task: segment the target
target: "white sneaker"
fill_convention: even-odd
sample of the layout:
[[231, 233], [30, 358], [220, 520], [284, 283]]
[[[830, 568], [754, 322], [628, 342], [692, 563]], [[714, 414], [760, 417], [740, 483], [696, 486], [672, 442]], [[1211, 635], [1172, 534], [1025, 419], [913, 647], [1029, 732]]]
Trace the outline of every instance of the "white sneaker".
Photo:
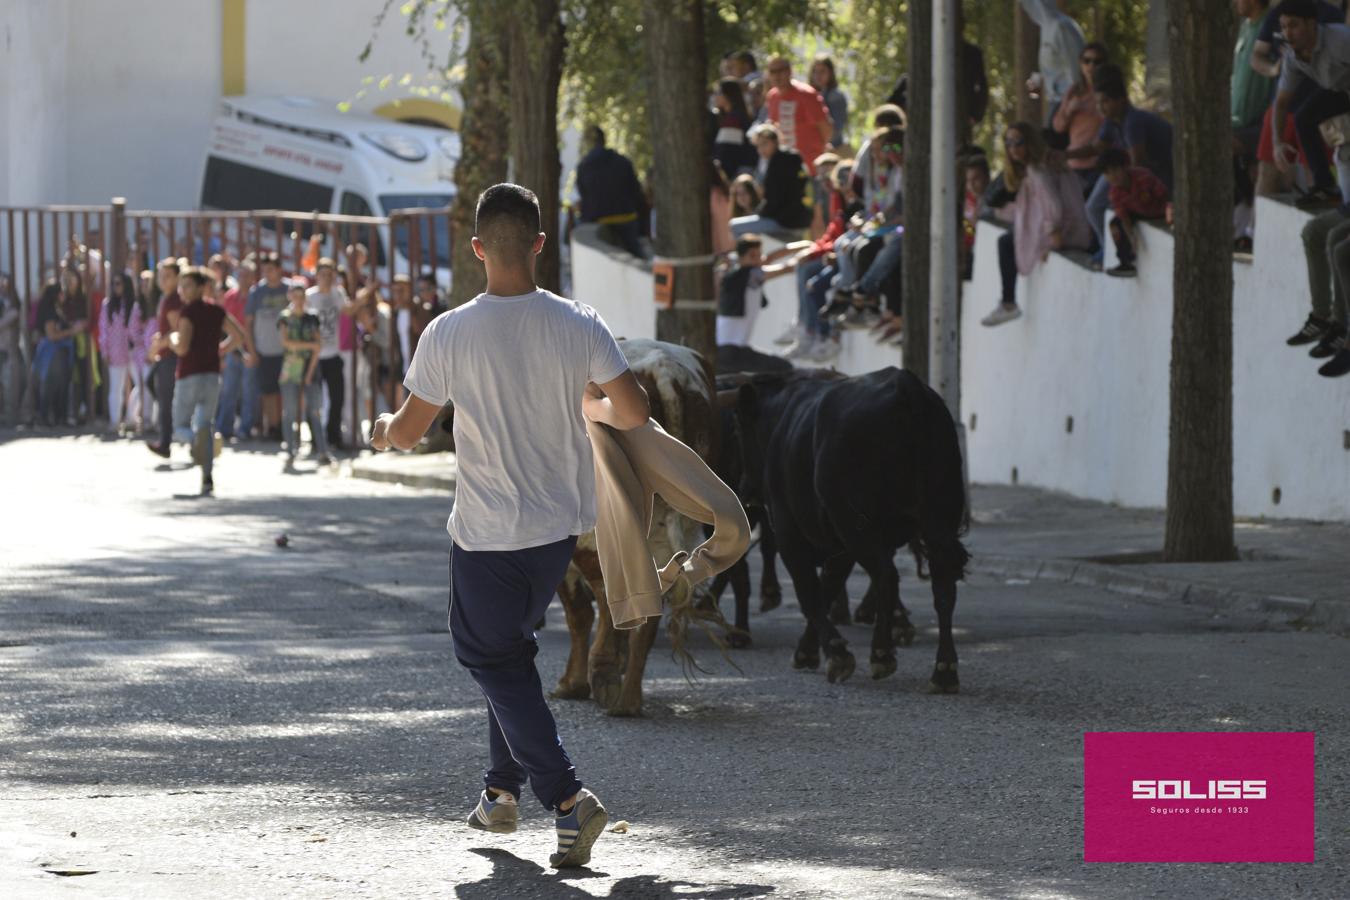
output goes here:
[[1007, 306], [1000, 304], [994, 311], [980, 321], [983, 326], [996, 326], [1020, 317], [1022, 313], [1019, 307], [1015, 305], [1011, 306]]
[[783, 352], [783, 356], [788, 359], [797, 360], [810, 358], [815, 346], [815, 341], [809, 336], [803, 335], [795, 342]]
[[799, 341], [803, 335], [803, 331], [798, 322], [794, 321], [787, 328], [787, 329], [774, 339], [774, 345], [787, 346]]
[[518, 804], [514, 796], [508, 793], [498, 794], [495, 800], [489, 799], [486, 790], [480, 796], [478, 805], [467, 817], [467, 823], [470, 827], [496, 833], [509, 833], [516, 831], [519, 815]]
[[841, 349], [841, 341], [836, 337], [819, 339], [809, 352], [808, 357], [811, 361], [824, 363], [832, 361], [840, 355]]

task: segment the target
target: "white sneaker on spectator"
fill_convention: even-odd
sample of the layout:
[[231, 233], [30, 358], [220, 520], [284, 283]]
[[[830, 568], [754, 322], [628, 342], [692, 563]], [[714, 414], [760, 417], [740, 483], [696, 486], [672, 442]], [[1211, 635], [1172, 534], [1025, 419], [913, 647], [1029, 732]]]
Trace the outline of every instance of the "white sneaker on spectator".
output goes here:
[[1015, 305], [1010, 305], [999, 304], [994, 311], [980, 321], [983, 326], [996, 326], [1015, 319], [1021, 316], [1021, 311], [1019, 307]]
[[812, 335], [803, 334], [790, 346], [784, 350], [782, 354], [785, 358], [795, 360], [808, 359], [813, 351], [816, 343], [815, 339]]
[[794, 320], [779, 336], [774, 339], [774, 345], [787, 346], [799, 341], [804, 333], [798, 322]]
[[835, 360], [841, 352], [841, 343], [839, 337], [826, 337], [818, 340], [811, 349], [807, 358], [814, 362], [826, 363]]

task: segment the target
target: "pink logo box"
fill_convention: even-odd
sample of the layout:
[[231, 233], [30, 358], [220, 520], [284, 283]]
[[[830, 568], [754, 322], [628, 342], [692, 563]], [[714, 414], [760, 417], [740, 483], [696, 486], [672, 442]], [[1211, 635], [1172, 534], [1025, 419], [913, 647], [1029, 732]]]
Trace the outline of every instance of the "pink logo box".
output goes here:
[[1090, 732], [1084, 734], [1084, 860], [1088, 862], [1314, 862], [1314, 769], [1315, 735], [1311, 732]]

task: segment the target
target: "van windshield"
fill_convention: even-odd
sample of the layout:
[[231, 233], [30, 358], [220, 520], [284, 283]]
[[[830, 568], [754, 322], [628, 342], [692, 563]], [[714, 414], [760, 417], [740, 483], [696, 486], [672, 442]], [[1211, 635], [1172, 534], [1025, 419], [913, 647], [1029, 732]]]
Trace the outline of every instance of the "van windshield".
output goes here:
[[[412, 260], [409, 251], [409, 227], [401, 223], [394, 231], [394, 242], [404, 258], [426, 267], [431, 267], [433, 249], [436, 267], [448, 268], [450, 264], [450, 238], [447, 221], [443, 219], [435, 220], [427, 219], [420, 222], [419, 245], [421, 260]], [[379, 199], [386, 215], [400, 209], [431, 208], [443, 208], [449, 206], [453, 198], [450, 194], [399, 194], [395, 195], [380, 195]]]

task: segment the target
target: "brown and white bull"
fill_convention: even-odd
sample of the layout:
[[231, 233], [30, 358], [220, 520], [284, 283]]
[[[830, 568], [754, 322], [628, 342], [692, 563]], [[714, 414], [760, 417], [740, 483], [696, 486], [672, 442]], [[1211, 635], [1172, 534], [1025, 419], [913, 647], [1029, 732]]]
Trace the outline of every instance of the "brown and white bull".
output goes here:
[[[571, 640], [569, 662], [552, 696], [568, 699], [594, 698], [613, 716], [641, 715], [643, 672], [660, 623], [653, 621], [627, 632], [615, 629], [608, 605], [593, 531], [581, 537], [560, 591]], [[720, 426], [713, 372], [704, 357], [687, 347], [652, 340], [623, 339], [619, 343], [636, 377], [649, 396], [651, 415], [670, 434], [694, 450], [706, 462], [714, 459]], [[676, 513], [657, 497], [648, 540], [655, 559], [666, 560], [682, 549], [691, 549], [702, 541], [701, 526]], [[671, 608], [691, 609], [690, 587], [682, 578], [672, 590]], [[590, 634], [596, 618], [595, 607], [599, 608], [599, 624], [592, 643]]]

